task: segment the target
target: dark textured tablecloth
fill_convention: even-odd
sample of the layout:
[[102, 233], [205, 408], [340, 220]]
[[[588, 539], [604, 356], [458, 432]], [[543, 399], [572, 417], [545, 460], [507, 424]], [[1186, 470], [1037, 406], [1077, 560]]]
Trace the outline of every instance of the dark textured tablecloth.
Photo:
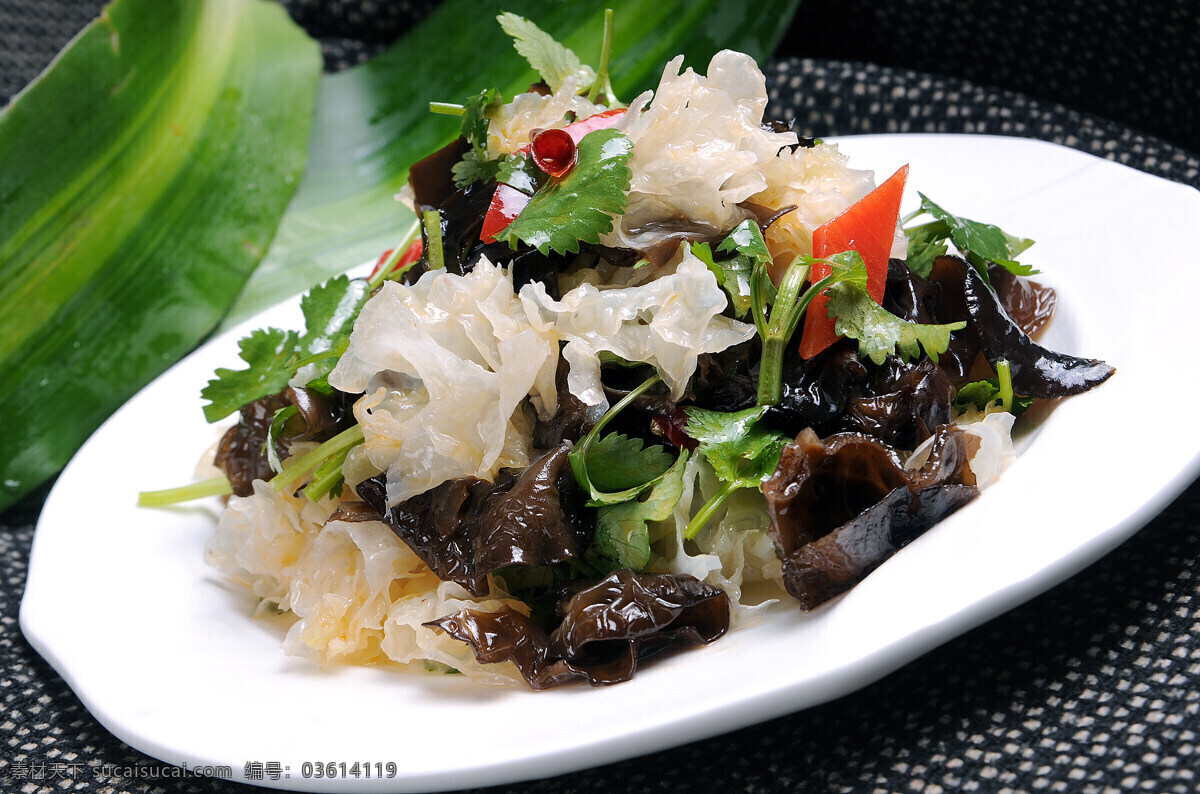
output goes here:
[[[711, 791], [914, 792], [969, 791], [1127, 791], [1187, 792], [1200, 790], [1200, 483], [1195, 482], [1165, 511], [1109, 556], [1049, 592], [932, 652], [855, 694], [812, 709], [687, 746], [591, 770], [497, 789], [539, 792], [670, 791], [698, 786]], [[795, 116], [802, 131], [818, 135], [890, 132], [949, 132], [1012, 135], [1054, 141], [1193, 186], [1200, 185], [1200, 159], [1185, 151], [1109, 122], [1024, 96], [953, 79], [855, 63], [790, 58], [773, 61], [766, 69], [775, 116]], [[225, 792], [243, 787], [201, 778], [165, 781], [128, 776], [121, 771], [161, 769], [163, 765], [118, 741], [94, 720], [58, 675], [29, 646], [16, 625], [29, 551], [44, 489], [0, 519], [0, 792]], [[0, 100], [16, 91], [97, 11], [98, 2], [0, 2]], [[349, 37], [329, 37], [323, 42], [330, 68], [356, 62], [380, 45]], [[320, 3], [293, 0], [292, 12], [311, 29], [340, 22], [319, 17]], [[1118, 432], [1154, 432], [1139, 426]]]

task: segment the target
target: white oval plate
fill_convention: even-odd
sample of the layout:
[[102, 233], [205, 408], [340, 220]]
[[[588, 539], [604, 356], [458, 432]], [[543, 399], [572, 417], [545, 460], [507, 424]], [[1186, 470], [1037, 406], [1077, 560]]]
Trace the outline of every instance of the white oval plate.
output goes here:
[[[1200, 368], [1194, 367], [1195, 296], [1200, 294], [1200, 192], [1079, 152], [1036, 141], [978, 136], [894, 135], [841, 139], [855, 166], [874, 168], [880, 180], [905, 162], [912, 163], [906, 209], [915, 205], [917, 189], [958, 213], [1038, 240], [1028, 255], [1060, 293], [1060, 312], [1045, 341], [1050, 346], [1115, 363], [1118, 374], [1101, 388], [1061, 404], [1000, 483], [885, 563], [854, 590], [809, 615], [780, 604], [760, 623], [735, 631], [712, 646], [649, 662], [630, 683], [599, 689], [580, 686], [539, 693], [479, 687], [454, 677], [408, 676], [377, 668], [351, 667], [323, 671], [281, 653], [282, 627], [251, 617], [253, 599], [202, 562], [202, 546], [214, 527], [217, 502], [165, 510], [137, 509], [136, 492], [189, 482], [198, 457], [217, 437], [202, 417], [198, 393], [217, 366], [236, 366], [237, 336], [267, 323], [297, 324], [295, 308], [275, 310], [207, 344], [132, 399], [89, 440], [58, 481], [39, 520], [20, 617], [23, 632], [107, 728], [134, 748], [176, 765], [229, 765], [239, 779], [246, 762], [278, 763], [279, 779], [259, 783], [298, 790], [410, 791], [489, 785], [568, 772], [679, 745], [814, 705], [862, 687], [944, 642], [1050, 588], [1110, 550], [1154, 516], [1195, 477], [1200, 461], [1200, 422], [1175, 422], [1147, 433], [1143, 417], [1165, 406], [1168, 396], [1200, 393]], [[314, 779], [306, 762], [368, 763], [369, 776]]]

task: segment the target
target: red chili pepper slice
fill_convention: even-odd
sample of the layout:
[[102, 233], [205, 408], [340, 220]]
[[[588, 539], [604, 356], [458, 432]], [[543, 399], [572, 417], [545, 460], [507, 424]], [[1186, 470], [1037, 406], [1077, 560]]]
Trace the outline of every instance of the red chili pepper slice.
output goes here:
[[531, 141], [531, 149], [534, 162], [540, 169], [552, 177], [560, 179], [572, 170], [577, 160], [577, 146], [571, 135], [563, 129], [546, 129], [538, 132]]
[[504, 183], [500, 183], [494, 193], [485, 217], [480, 236], [481, 241], [489, 244], [495, 242], [494, 235], [506, 228], [520, 213], [533, 197]]
[[[906, 164], [887, 180], [842, 213], [816, 229], [813, 234], [813, 255], [818, 259], [849, 250], [857, 250], [862, 257], [867, 270], [869, 295], [878, 303], [882, 300], [886, 283], [888, 263], [908, 171]], [[826, 314], [827, 297], [822, 294], [815, 297], [806, 311], [805, 325], [799, 348], [802, 357], [808, 360], [836, 342], [835, 321]], [[814, 283], [829, 275], [833, 270], [827, 265], [818, 261], [812, 268], [809, 279]]]

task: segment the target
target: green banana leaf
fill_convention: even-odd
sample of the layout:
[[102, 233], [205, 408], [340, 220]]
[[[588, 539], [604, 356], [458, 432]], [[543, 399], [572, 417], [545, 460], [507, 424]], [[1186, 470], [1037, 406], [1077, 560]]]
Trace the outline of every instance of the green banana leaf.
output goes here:
[[117, 0], [64, 51], [50, 68], [0, 115], [0, 357], [5, 375], [0, 383], [0, 511], [58, 471], [86, 438], [115, 408], [212, 332], [267, 249], [302, 173], [321, 62], [319, 49], [275, 3], [246, 0]]
[[500, 11], [510, 11], [530, 19], [595, 67], [600, 59], [604, 8], [614, 8], [615, 42], [611, 73], [616, 94], [626, 102], [643, 90], [655, 87], [668, 59], [683, 53], [686, 65], [704, 71], [711, 56], [724, 47], [746, 52], [761, 62], [771, 55], [800, 0], [606, 0], [449, 0], [402, 40], [366, 64], [322, 79], [310, 148], [309, 169], [273, 245], [225, 321], [227, 327], [325, 279], [371, 259], [409, 237], [416, 228], [416, 218], [393, 198], [405, 183], [409, 165], [452, 140], [458, 133], [458, 118], [430, 114], [430, 101], [458, 102], [486, 88], [497, 87], [508, 100], [537, 79], [495, 20]]

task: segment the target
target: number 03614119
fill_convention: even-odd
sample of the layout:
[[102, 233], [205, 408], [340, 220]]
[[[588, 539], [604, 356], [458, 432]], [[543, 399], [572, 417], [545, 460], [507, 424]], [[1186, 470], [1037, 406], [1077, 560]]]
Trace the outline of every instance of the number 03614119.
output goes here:
[[323, 778], [334, 779], [357, 778], [392, 778], [397, 775], [398, 767], [395, 762], [329, 762], [304, 762], [301, 766], [301, 777], [319, 779]]

